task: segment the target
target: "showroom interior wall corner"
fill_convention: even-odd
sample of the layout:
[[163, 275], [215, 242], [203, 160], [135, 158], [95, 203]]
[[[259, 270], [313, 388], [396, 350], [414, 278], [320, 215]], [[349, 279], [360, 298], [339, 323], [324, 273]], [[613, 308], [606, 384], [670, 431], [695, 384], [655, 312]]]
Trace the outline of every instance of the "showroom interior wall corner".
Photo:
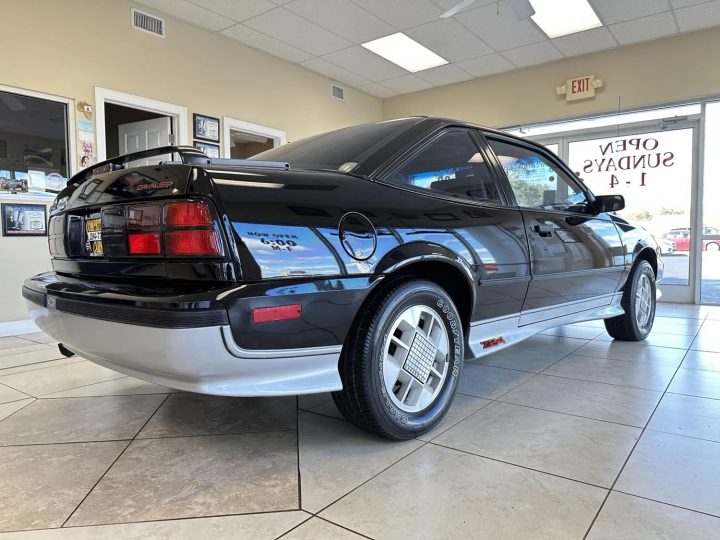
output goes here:
[[[330, 97], [330, 79], [301, 67], [253, 49], [227, 37], [198, 28], [142, 5], [123, 0], [32, 0], [4, 0], [2, 4], [3, 36], [6, 43], [23, 44], [11, 48], [0, 59], [0, 84], [55, 94], [94, 104], [94, 87], [101, 87], [187, 107], [191, 123], [193, 112], [221, 118], [227, 116], [287, 131], [289, 141], [345, 126], [382, 119], [382, 100], [346, 86], [345, 102]], [[166, 20], [166, 38], [160, 38], [132, 29], [130, 25], [131, 6], [159, 16]], [[52, 43], [36, 36], [54, 36]]]
[[[633, 109], [688, 101], [695, 98], [720, 96], [720, 72], [715, 54], [720, 43], [720, 27], [566, 59], [550, 63], [511, 71], [451, 85], [385, 99], [383, 107], [383, 118], [388, 119], [420, 114], [458, 118], [488, 126], [503, 127], [580, 117], [617, 111], [619, 95], [622, 109]], [[570, 102], [565, 102], [565, 96], [556, 96], [555, 88], [572, 77], [594, 75], [604, 80], [605, 87], [597, 91], [595, 98]]]

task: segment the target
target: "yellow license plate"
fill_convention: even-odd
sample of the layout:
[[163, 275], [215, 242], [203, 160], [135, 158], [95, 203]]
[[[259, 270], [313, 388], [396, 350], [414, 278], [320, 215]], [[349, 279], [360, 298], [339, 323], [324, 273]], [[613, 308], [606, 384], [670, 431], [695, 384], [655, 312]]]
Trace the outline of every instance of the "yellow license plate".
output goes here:
[[88, 254], [92, 257], [99, 257], [103, 256], [102, 230], [101, 229], [101, 218], [90, 218], [86, 220], [85, 229], [86, 227], [86, 247]]

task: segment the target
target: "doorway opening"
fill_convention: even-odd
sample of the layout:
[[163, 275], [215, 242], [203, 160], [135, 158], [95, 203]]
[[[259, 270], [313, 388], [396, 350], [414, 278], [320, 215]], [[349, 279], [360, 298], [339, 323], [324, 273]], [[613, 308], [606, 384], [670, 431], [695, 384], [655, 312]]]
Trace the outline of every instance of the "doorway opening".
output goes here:
[[171, 143], [173, 134], [172, 120], [170, 116], [155, 112], [138, 109], [110, 103], [105, 103], [105, 125], [106, 155], [110, 157], [122, 155], [147, 149], [166, 145]]
[[264, 151], [268, 150], [286, 143], [287, 139], [285, 131], [243, 121], [225, 116], [223, 120], [224, 145], [224, 157], [234, 159], [246, 159]]
[[171, 144], [180, 145], [188, 145], [188, 115], [185, 107], [104, 88], [95, 87], [97, 161], [101, 161], [113, 156]]

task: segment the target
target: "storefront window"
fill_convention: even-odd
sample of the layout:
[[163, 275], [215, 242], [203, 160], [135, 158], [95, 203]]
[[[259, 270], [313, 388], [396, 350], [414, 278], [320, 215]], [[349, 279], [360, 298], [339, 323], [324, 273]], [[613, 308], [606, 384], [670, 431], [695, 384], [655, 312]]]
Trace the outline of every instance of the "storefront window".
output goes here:
[[619, 214], [643, 226], [655, 236], [665, 254], [665, 284], [687, 285], [689, 281], [690, 257], [691, 197], [693, 154], [693, 129], [687, 128], [570, 142], [568, 163], [596, 195], [619, 194], [625, 196], [626, 208]]
[[0, 194], [22, 194], [54, 196], [66, 185], [68, 174], [68, 142], [67, 109], [65, 104], [54, 101], [31, 97], [0, 90]]

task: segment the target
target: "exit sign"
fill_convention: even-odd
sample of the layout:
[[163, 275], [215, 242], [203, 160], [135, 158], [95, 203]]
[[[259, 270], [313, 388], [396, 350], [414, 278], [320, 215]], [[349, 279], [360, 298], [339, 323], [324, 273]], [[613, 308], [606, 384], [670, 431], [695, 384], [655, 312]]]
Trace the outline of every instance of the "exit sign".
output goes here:
[[599, 79], [596, 79], [594, 75], [589, 75], [571, 79], [566, 81], [565, 85], [557, 87], [556, 90], [557, 95], [565, 95], [567, 101], [571, 101], [595, 97], [595, 89], [603, 86], [603, 81]]

